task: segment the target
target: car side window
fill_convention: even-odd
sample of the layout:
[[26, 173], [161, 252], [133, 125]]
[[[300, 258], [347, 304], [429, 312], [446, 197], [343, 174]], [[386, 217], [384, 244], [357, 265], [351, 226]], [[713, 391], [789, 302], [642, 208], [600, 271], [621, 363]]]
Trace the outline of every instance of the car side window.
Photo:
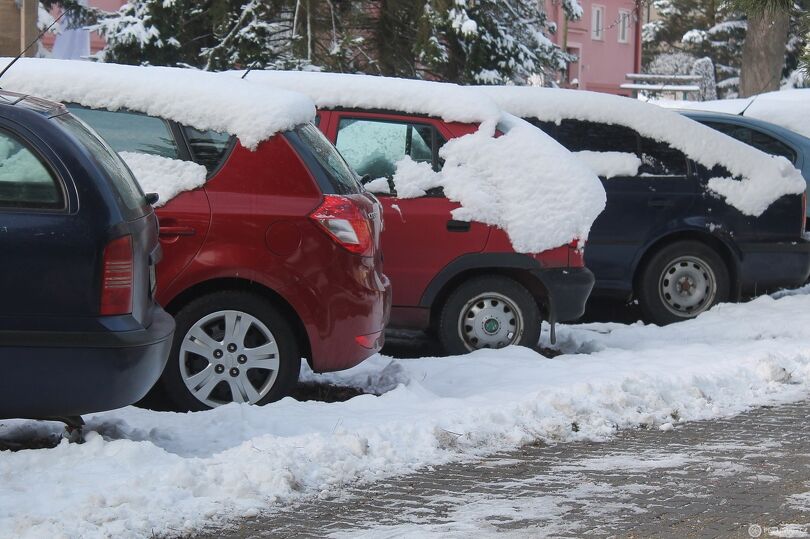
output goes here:
[[434, 139], [434, 130], [432, 126], [415, 123], [380, 120], [342, 118], [339, 123], [336, 146], [348, 163], [361, 176], [369, 176], [374, 179], [379, 178], [392, 178], [396, 170], [396, 163], [407, 155], [416, 162], [429, 162], [436, 170], [440, 165], [437, 156], [439, 141]]
[[0, 131], [0, 208], [31, 209], [60, 209], [64, 207], [64, 196], [61, 185], [54, 175], [38, 156], [18, 138], [6, 132]]
[[680, 151], [663, 142], [659, 142], [648, 138], [640, 137], [640, 152], [639, 156], [642, 162], [639, 172], [640, 175], [645, 176], [677, 177], [686, 176], [688, 171], [686, 156]]
[[705, 125], [723, 133], [770, 155], [783, 156], [793, 163], [797, 161], [797, 154], [789, 147], [785, 144], [769, 135], [757, 130], [752, 129], [745, 126], [716, 122], [705, 122]]
[[75, 105], [70, 105], [69, 109], [72, 113], [91, 127], [117, 152], [131, 152], [151, 154], [174, 159], [180, 159], [180, 152], [170, 127], [167, 122], [162, 119], [135, 112], [123, 111], [113, 111], [91, 109]]
[[230, 147], [232, 138], [229, 134], [209, 130], [203, 131], [191, 127], [185, 126], [183, 130], [192, 155], [192, 160], [197, 163], [206, 167], [209, 174], [215, 171], [220, 165], [226, 156]]
[[570, 151], [616, 152], [638, 154], [638, 136], [636, 132], [624, 126], [577, 120], [563, 120], [556, 128], [554, 133], [549, 133]]

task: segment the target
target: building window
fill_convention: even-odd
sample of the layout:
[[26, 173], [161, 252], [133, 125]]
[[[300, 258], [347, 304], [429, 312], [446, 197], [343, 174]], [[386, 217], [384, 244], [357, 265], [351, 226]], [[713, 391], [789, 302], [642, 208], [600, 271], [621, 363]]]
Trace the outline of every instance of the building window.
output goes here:
[[604, 40], [605, 6], [600, 6], [594, 5], [592, 8], [591, 28], [593, 40]]
[[618, 34], [618, 43], [629, 43], [629, 30], [631, 18], [631, 11], [623, 9], [619, 9]]

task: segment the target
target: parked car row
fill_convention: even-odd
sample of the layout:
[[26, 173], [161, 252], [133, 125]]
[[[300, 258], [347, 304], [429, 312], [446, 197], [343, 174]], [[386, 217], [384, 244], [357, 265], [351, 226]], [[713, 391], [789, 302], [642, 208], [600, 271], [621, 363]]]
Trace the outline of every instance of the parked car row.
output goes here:
[[[0, 198], [0, 246], [16, 258], [1, 282], [10, 298], [0, 314], [4, 364], [26, 358], [20, 374], [28, 379], [54, 377], [37, 385], [37, 394], [57, 399], [51, 407], [26, 409], [25, 384], [4, 393], [0, 416], [75, 415], [135, 402], [151, 388], [150, 398], [178, 410], [201, 410], [232, 402], [263, 404], [288, 396], [297, 382], [302, 357], [318, 372], [350, 368], [381, 349], [386, 326], [433, 331], [449, 353], [538, 343], [542, 324], [579, 319], [595, 281], [595, 294], [638, 300], [650, 322], [666, 323], [696, 316], [718, 302], [804, 282], [810, 274], [810, 243], [804, 239], [805, 185], [800, 173], [790, 165], [676, 114], [659, 110], [677, 129], [671, 140], [640, 127], [638, 114], [623, 122], [622, 98], [530, 88], [517, 99], [510, 88], [485, 90], [423, 82], [406, 84], [378, 77], [263, 72], [212, 74], [186, 70], [23, 59], [4, 76], [3, 86], [21, 93], [0, 95], [0, 136], [14, 122], [17, 146], [34, 152], [21, 159], [0, 140]], [[474, 154], [468, 163], [449, 158], [470, 137], [515, 144], [506, 116], [511, 112], [535, 125], [533, 142], [558, 161], [534, 170], [574, 193], [537, 204], [544, 196], [521, 187], [533, 178], [510, 178]], [[603, 207], [605, 190], [608, 204], [588, 234], [565, 233], [568, 239], [540, 249], [518, 249], [514, 223], [484, 210], [504, 197], [524, 194], [522, 234], [550, 235], [570, 216]], [[37, 349], [57, 334], [71, 343], [83, 342], [82, 332], [95, 332], [104, 343], [92, 354]], [[69, 407], [57, 400], [68, 395], [54, 387], [68, 379], [92, 395], [88, 386], [105, 385], [98, 402]], [[803, 167], [803, 140], [780, 142], [794, 153], [759, 147]], [[491, 189], [488, 201], [465, 192], [457, 180], [465, 175]], [[681, 141], [694, 136], [717, 151], [691, 152]], [[115, 353], [122, 363], [94, 364], [111, 351], [132, 345], [136, 351]], [[617, 112], [612, 117], [586, 114], [600, 100]], [[39, 163], [45, 173], [18, 175], [19, 163]], [[555, 102], [553, 118], [533, 104]], [[163, 196], [144, 195], [139, 184], [153, 186]], [[28, 97], [27, 93], [66, 103], [66, 107]], [[12, 201], [33, 196], [34, 206]], [[118, 378], [139, 375], [134, 384]], [[145, 345], [135, 336], [150, 333]]]

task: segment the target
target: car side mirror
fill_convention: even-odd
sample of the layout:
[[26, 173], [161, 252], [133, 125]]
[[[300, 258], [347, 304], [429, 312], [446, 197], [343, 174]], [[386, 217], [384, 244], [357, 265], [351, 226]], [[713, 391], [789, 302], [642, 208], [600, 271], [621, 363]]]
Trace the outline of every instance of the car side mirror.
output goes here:
[[147, 193], [145, 194], [145, 198], [148, 204], [154, 206], [159, 200], [159, 194], [157, 193], [151, 192], [153, 193]]

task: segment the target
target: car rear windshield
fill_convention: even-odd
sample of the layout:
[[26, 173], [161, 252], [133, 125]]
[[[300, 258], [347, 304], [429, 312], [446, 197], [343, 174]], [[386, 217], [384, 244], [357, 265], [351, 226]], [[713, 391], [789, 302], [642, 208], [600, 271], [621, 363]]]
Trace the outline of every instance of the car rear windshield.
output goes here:
[[115, 152], [85, 124], [71, 114], [67, 113], [54, 118], [86, 147], [98, 165], [107, 175], [111, 185], [119, 200], [119, 205], [129, 220], [146, 214], [148, 206], [144, 193], [129, 169]]
[[359, 180], [340, 154], [314, 124], [305, 124], [287, 133], [287, 137], [305, 161], [323, 190], [328, 193], [337, 194], [355, 194], [363, 192], [364, 188], [360, 184]]

